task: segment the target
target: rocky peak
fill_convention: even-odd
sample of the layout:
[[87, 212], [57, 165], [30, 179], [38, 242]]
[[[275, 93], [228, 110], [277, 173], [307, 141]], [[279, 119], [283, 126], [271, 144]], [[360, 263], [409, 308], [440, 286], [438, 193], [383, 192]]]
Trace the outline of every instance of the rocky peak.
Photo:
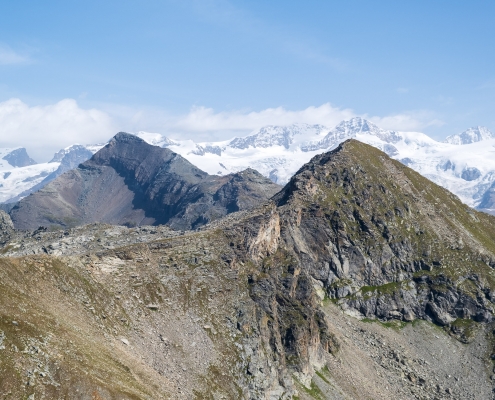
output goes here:
[[[495, 218], [475, 211], [460, 202], [457, 197], [375, 148], [350, 138], [333, 151], [316, 156], [302, 168], [273, 199], [273, 206], [233, 227], [232, 243], [243, 243], [236, 252], [237, 259], [254, 262], [258, 267], [249, 278], [251, 296], [258, 305], [262, 316], [272, 322], [270, 337], [273, 353], [284, 354], [287, 368], [300, 377], [319, 366], [326, 352], [336, 351], [337, 346], [315, 299], [329, 297], [349, 314], [360, 317], [405, 323], [418, 319], [427, 320], [443, 327], [454, 336], [467, 341], [469, 334], [453, 322], [461, 319], [465, 324], [488, 323], [494, 320], [495, 284], [491, 272], [495, 265]], [[298, 321], [310, 321], [303, 326]]]
[[118, 132], [110, 141], [109, 143], [145, 143], [145, 141], [136, 135], [130, 133], [124, 132]]
[[303, 151], [313, 151], [321, 149], [329, 149], [346, 139], [353, 138], [360, 134], [372, 135], [388, 143], [395, 143], [401, 140], [400, 136], [397, 132], [384, 130], [380, 128], [371, 122], [361, 117], [355, 117], [349, 120], [343, 121], [332, 130], [322, 139], [316, 142], [311, 142], [306, 144], [301, 147]]
[[194, 166], [181, 156], [168, 149], [151, 145], [134, 135], [120, 132], [90, 159], [55, 179], [39, 191], [23, 199], [10, 212], [15, 225], [20, 229], [33, 229], [39, 226], [66, 227], [95, 222], [101, 222], [131, 226], [146, 224], [167, 224], [180, 229], [196, 228], [231, 212], [253, 207], [268, 199], [279, 190], [279, 186], [251, 171], [232, 176], [212, 176]]
[[444, 142], [457, 145], [462, 145], [469, 144], [490, 139], [494, 137], [492, 132], [488, 128], [481, 126], [477, 126], [468, 129], [461, 133], [453, 135], [447, 137]]
[[[303, 258], [307, 256], [315, 262], [315, 271], [320, 269], [319, 263], [328, 263], [329, 269], [323, 274], [318, 273], [312, 278], [325, 277], [322, 281], [333, 297], [346, 299], [342, 302], [356, 307], [366, 316], [376, 315], [381, 318], [391, 318], [395, 311], [401, 314], [412, 312], [415, 318], [428, 318], [441, 324], [456, 318], [480, 318], [488, 321], [492, 319], [491, 310], [471, 297], [468, 292], [457, 294], [457, 300], [448, 306], [436, 304], [435, 299], [430, 307], [425, 302], [421, 308], [417, 299], [412, 303], [395, 300], [395, 304], [381, 310], [368, 308], [366, 301], [355, 296], [363, 286], [374, 286], [379, 294], [379, 287], [387, 284], [400, 286], [404, 283], [415, 285], [418, 276], [426, 275], [431, 282], [442, 280], [455, 292], [455, 276], [469, 275], [472, 268], [479, 268], [480, 274], [489, 276], [495, 264], [495, 220], [486, 214], [478, 213], [461, 203], [457, 197], [376, 149], [352, 139], [343, 143], [335, 150], [315, 157], [299, 171], [274, 199], [285, 215], [288, 226], [298, 225], [299, 236], [310, 240], [292, 239]], [[325, 241], [332, 243], [334, 257], [319, 252]], [[457, 312], [458, 302], [470, 303], [470, 312]], [[483, 290], [494, 290], [489, 284]], [[443, 295], [437, 294], [439, 303]]]
[[36, 161], [30, 158], [25, 148], [19, 148], [12, 151], [3, 157], [8, 163], [14, 167], [22, 167], [36, 164]]

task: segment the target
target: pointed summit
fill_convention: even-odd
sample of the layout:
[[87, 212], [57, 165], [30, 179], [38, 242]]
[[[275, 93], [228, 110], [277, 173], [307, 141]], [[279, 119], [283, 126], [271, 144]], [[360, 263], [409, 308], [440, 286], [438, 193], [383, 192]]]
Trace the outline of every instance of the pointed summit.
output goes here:
[[39, 191], [23, 198], [10, 214], [17, 229], [33, 229], [39, 226], [55, 228], [64, 228], [97, 222], [131, 226], [147, 224], [167, 224], [179, 229], [189, 229], [198, 227], [232, 212], [253, 207], [274, 195], [281, 188], [267, 179], [250, 172], [219, 177], [210, 175], [196, 167], [184, 158], [168, 149], [150, 145], [135, 135], [119, 132], [107, 145], [78, 167], [59, 176]]
[[457, 145], [462, 145], [469, 144], [486, 140], [490, 139], [494, 137], [493, 133], [487, 128], [482, 126], [477, 126], [468, 129], [462, 133], [453, 135], [447, 137], [444, 142]]
[[359, 134], [366, 134], [374, 136], [388, 143], [395, 143], [402, 139], [397, 132], [384, 130], [366, 119], [359, 117], [354, 117], [353, 119], [347, 120], [341, 122], [322, 139], [316, 142], [310, 142], [300, 148], [304, 151], [314, 151], [322, 149], [330, 149], [347, 139], [354, 138]]
[[369, 133], [374, 134], [381, 131], [379, 127], [371, 122], [363, 118], [359, 117], [355, 117], [351, 119], [343, 121], [338, 125], [336, 126], [335, 130], [343, 131], [349, 134], [364, 133]]

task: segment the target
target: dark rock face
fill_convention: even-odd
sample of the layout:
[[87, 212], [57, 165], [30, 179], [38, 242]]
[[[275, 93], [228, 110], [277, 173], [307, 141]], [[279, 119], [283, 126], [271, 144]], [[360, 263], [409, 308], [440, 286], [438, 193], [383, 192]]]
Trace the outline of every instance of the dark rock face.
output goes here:
[[23, 199], [10, 213], [17, 229], [33, 229], [41, 225], [59, 227], [73, 226], [93, 222], [101, 222], [131, 226], [145, 224], [168, 224], [179, 229], [192, 229], [221, 217], [232, 211], [247, 209], [270, 197], [281, 188], [253, 170], [223, 177], [211, 176], [195, 167], [182, 157], [169, 150], [150, 145], [133, 135], [119, 132], [106, 146], [77, 168], [62, 175], [37, 192]]
[[467, 181], [470, 181], [478, 179], [481, 175], [481, 173], [478, 169], [473, 167], [469, 167], [469, 168], [464, 169], [461, 174], [461, 178]]
[[21, 148], [14, 150], [2, 158], [5, 160], [11, 165], [14, 167], [22, 167], [36, 164], [36, 161], [35, 161], [29, 157], [27, 153], [25, 148]]
[[5, 211], [1, 210], [0, 211], [0, 245], [4, 245], [11, 237], [14, 231], [14, 226], [10, 217]]

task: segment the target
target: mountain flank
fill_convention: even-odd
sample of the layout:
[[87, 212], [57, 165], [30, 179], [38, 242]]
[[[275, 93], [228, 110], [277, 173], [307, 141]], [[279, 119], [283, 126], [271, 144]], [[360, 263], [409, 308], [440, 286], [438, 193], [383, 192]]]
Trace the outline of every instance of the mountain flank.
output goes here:
[[79, 165], [76, 169], [66, 172], [35, 193], [23, 199], [9, 212], [17, 229], [35, 229], [39, 226], [52, 227], [68, 227], [97, 222], [131, 226], [140, 225], [167, 224], [179, 229], [193, 229], [228, 213], [253, 207], [276, 193], [281, 188], [251, 169], [235, 174], [220, 177], [210, 175], [200, 170], [179, 155], [169, 150], [150, 145], [134, 135], [119, 133], [89, 160]]

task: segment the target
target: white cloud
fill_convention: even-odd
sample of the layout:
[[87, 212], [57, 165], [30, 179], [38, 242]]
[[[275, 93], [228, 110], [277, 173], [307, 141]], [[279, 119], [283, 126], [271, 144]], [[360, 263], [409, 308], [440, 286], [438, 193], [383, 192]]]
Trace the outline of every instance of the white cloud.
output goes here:
[[438, 127], [445, 125], [445, 122], [437, 118], [434, 113], [427, 111], [412, 111], [383, 117], [371, 116], [364, 116], [381, 128], [389, 130], [406, 131], [420, 131], [425, 128], [433, 126]]
[[250, 131], [266, 125], [286, 125], [294, 123], [298, 123], [321, 124], [331, 126], [335, 125], [344, 119], [352, 118], [355, 114], [352, 110], [336, 108], [327, 103], [317, 107], [312, 106], [302, 110], [288, 110], [282, 107], [270, 108], [259, 111], [241, 111], [215, 112], [212, 108], [198, 107], [194, 107], [188, 114], [178, 118], [172, 127], [181, 131], [198, 132], [232, 131]]
[[440, 126], [445, 123], [435, 117], [435, 114], [427, 111], [414, 111], [395, 114], [383, 117], [358, 114], [351, 109], [344, 109], [332, 106], [329, 102], [319, 106], [312, 106], [302, 110], [288, 110], [282, 107], [265, 109], [261, 111], [242, 112], [244, 111], [216, 112], [212, 108], [195, 107], [187, 114], [178, 118], [171, 125], [169, 120], [169, 124], [165, 130], [173, 132], [177, 131], [190, 134], [195, 132], [205, 139], [209, 136], [211, 141], [212, 134], [216, 139], [229, 137], [234, 133], [247, 133], [266, 125], [287, 125], [295, 123], [321, 124], [332, 128], [342, 121], [356, 116], [360, 116], [368, 119], [384, 129], [403, 131], [417, 131], [430, 126]]
[[335, 107], [328, 103], [299, 110], [289, 110], [283, 107], [271, 108], [258, 111], [240, 110], [217, 112], [211, 108], [196, 106], [184, 115], [172, 115], [160, 109], [144, 108], [134, 108], [118, 105], [101, 105], [97, 108], [89, 109], [82, 109], [74, 99], [64, 99], [54, 104], [41, 106], [30, 106], [18, 99], [11, 99], [0, 103], [0, 147], [26, 147], [30, 155], [39, 162], [46, 161], [58, 150], [75, 143], [88, 144], [105, 142], [120, 130], [131, 132], [141, 131], [156, 132], [178, 139], [188, 138], [198, 141], [211, 141], [228, 139], [234, 136], [243, 136], [266, 125], [287, 125], [295, 123], [321, 124], [331, 128], [342, 121], [359, 115], [368, 119], [385, 129], [408, 131], [417, 131], [430, 126], [440, 126], [444, 123], [437, 119], [434, 114], [426, 111], [407, 112], [381, 117], [358, 114], [351, 109]]
[[74, 99], [65, 99], [51, 105], [30, 107], [19, 99], [12, 99], [0, 103], [0, 147], [15, 147], [19, 146], [26, 147], [30, 156], [39, 162], [46, 161], [58, 150], [75, 143], [95, 143], [108, 140], [116, 132], [116, 128], [110, 116], [100, 110], [80, 108]]
[[6, 65], [21, 64], [28, 63], [30, 60], [28, 56], [16, 52], [8, 46], [0, 44], [0, 65]]

